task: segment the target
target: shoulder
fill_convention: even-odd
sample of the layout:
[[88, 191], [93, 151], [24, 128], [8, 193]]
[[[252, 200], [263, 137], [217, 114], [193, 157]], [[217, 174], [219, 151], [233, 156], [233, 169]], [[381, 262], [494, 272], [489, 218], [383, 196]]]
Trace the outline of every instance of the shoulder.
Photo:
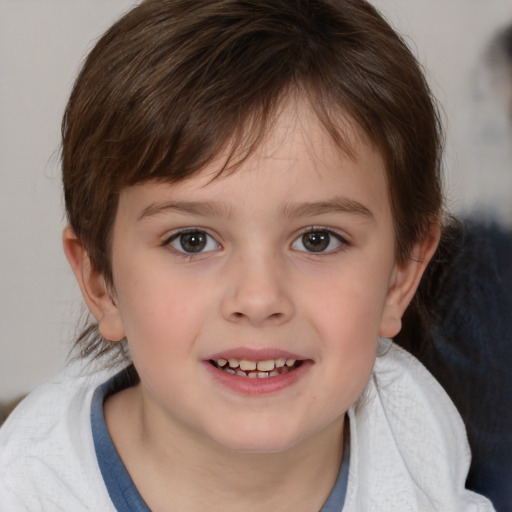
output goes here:
[[425, 434], [435, 434], [437, 441], [457, 449], [457, 456], [459, 460], [465, 460], [470, 458], [470, 452], [467, 443], [454, 443], [461, 437], [466, 440], [464, 424], [455, 406], [443, 388], [425, 367], [413, 356], [403, 349], [393, 343], [389, 342], [382, 355], [377, 358], [368, 393], [375, 395], [373, 399], [385, 408], [390, 425], [406, 434], [414, 426], [413, 435], [418, 435], [416, 429]]
[[484, 498], [465, 489], [465, 482], [470, 462], [470, 452], [463, 423], [455, 407], [440, 385], [415, 358], [394, 344], [390, 344], [377, 359], [374, 370], [366, 391], [360, 402], [349, 411], [351, 434], [351, 462], [347, 500], [347, 510], [387, 510], [395, 512], [410, 510], [435, 511], [453, 510], [476, 511], [493, 511], [492, 505]]
[[97, 503], [103, 506], [102, 510], [108, 510], [101, 498], [102, 479], [96, 461], [90, 424], [90, 407], [92, 396], [96, 387], [108, 378], [111, 372], [85, 366], [80, 361], [71, 364], [31, 392], [12, 413], [0, 430], [0, 510], [46, 510], [45, 504], [55, 510], [83, 510], [85, 504]]

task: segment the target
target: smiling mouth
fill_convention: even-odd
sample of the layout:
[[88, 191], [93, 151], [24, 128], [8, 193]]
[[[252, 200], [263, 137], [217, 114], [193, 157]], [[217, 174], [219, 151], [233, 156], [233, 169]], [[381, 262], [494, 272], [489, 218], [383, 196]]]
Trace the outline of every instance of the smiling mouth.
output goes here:
[[279, 358], [280, 359], [259, 361], [241, 360], [233, 358], [226, 359], [208, 360], [211, 364], [220, 370], [232, 375], [249, 378], [268, 378], [275, 377], [286, 374], [296, 369], [301, 366], [303, 362], [299, 360]]

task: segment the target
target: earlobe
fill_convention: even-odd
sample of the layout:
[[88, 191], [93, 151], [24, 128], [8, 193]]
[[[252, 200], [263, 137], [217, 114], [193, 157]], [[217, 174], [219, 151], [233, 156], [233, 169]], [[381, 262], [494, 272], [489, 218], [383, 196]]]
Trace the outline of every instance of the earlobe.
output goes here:
[[97, 321], [100, 332], [103, 338], [113, 342], [122, 340], [125, 336], [124, 327], [119, 309], [111, 293], [103, 275], [95, 269], [91, 262], [88, 254], [76, 236], [72, 228], [68, 226], [63, 230], [63, 246], [65, 254], [74, 274], [86, 303], [90, 311]]
[[397, 335], [401, 329], [402, 325], [402, 317], [407, 307], [411, 301], [419, 285], [424, 272], [428, 264], [436, 251], [440, 237], [440, 225], [436, 223], [431, 226], [429, 234], [423, 239], [415, 244], [407, 261], [396, 264], [391, 277], [382, 318], [379, 331], [379, 335], [387, 338], [391, 338]]

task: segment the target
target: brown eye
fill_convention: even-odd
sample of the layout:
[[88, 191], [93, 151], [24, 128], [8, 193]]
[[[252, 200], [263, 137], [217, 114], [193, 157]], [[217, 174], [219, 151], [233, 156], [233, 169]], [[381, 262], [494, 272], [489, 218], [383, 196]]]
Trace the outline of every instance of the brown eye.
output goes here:
[[192, 254], [210, 251], [220, 248], [219, 246], [212, 237], [203, 231], [198, 230], [196, 231], [189, 231], [178, 233], [169, 240], [169, 244], [175, 249], [184, 253]]
[[331, 252], [337, 249], [346, 243], [340, 236], [333, 232], [328, 230], [312, 230], [304, 233], [292, 243], [292, 249], [305, 252], [318, 253]]
[[180, 235], [179, 240], [181, 247], [185, 252], [189, 252], [193, 253], [202, 251], [206, 245], [206, 241], [207, 241], [205, 233], [199, 232], [193, 232]]
[[302, 242], [304, 246], [308, 251], [315, 252], [322, 252], [326, 250], [329, 246], [331, 236], [326, 232], [310, 232], [312, 233], [307, 233], [302, 236]]

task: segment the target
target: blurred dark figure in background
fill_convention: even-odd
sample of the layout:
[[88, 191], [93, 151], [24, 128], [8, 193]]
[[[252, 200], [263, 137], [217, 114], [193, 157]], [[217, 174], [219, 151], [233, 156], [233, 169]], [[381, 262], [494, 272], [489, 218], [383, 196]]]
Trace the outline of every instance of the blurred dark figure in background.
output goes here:
[[498, 35], [492, 42], [489, 48], [488, 57], [488, 61], [491, 66], [496, 77], [496, 85], [498, 90], [498, 94], [503, 95], [507, 98], [508, 104], [509, 116], [512, 123], [512, 23], [502, 31]]
[[[454, 221], [440, 245], [429, 275], [424, 277], [415, 308], [410, 308], [404, 327], [396, 341], [423, 338], [419, 353], [408, 346], [444, 387], [458, 408], [465, 422], [473, 458], [466, 486], [490, 498], [498, 512], [512, 512], [512, 234], [509, 226], [494, 222], [470, 219], [460, 222]], [[495, 92], [507, 101], [512, 125], [512, 24], [492, 41], [487, 56], [494, 78]]]

